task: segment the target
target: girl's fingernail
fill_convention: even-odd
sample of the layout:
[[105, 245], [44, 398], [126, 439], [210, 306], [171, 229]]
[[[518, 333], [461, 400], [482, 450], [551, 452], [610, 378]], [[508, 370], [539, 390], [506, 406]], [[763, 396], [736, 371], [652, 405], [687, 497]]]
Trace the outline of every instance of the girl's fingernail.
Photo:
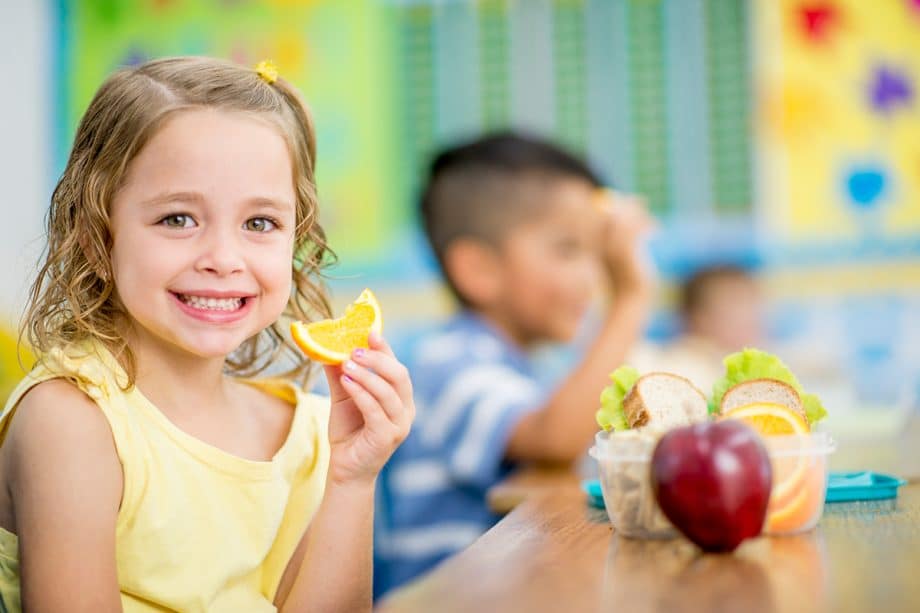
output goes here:
[[354, 380], [350, 377], [348, 375], [344, 375], [343, 378], [344, 382], [349, 383], [354, 383]]
[[354, 361], [349, 360], [345, 362], [344, 366], [345, 370], [350, 371], [354, 371], [357, 369], [357, 365]]
[[361, 358], [365, 355], [366, 351], [364, 348], [359, 348], [354, 349], [353, 354], [352, 354], [354, 358], [360, 359]]

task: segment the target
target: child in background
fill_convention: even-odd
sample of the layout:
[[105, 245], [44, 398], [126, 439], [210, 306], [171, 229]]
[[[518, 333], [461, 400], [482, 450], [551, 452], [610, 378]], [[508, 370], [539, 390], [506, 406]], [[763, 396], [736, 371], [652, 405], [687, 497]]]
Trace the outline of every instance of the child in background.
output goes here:
[[[472, 542], [498, 520], [486, 505], [486, 492], [518, 462], [572, 462], [585, 452], [598, 428], [594, 417], [601, 389], [641, 333], [650, 302], [652, 280], [637, 247], [651, 221], [637, 201], [610, 202], [610, 195], [583, 162], [546, 142], [505, 133], [442, 152], [433, 162], [421, 206], [425, 231], [461, 311], [443, 327], [411, 344], [405, 356], [416, 390], [419, 422], [381, 474], [380, 511], [376, 542], [375, 593], [380, 594], [411, 579]], [[567, 342], [574, 337], [604, 276], [616, 295], [582, 361], [554, 391], [545, 388], [533, 373], [526, 352], [541, 342]]]
[[680, 336], [665, 345], [641, 344], [629, 355], [628, 362], [642, 372], [655, 370], [682, 373], [702, 391], [709, 393], [715, 381], [723, 376], [725, 368], [722, 361], [725, 356], [744, 348], [762, 346], [765, 340], [764, 323], [764, 300], [758, 281], [744, 268], [729, 263], [701, 268], [688, 277], [681, 286], [679, 301], [679, 311], [682, 327]]
[[[407, 432], [414, 412], [410, 380], [382, 338], [372, 336], [369, 350], [357, 350], [343, 367], [325, 367], [331, 399], [306, 394], [302, 386], [310, 366], [280, 332], [279, 316], [305, 319], [330, 312], [317, 275], [327, 249], [317, 218], [314, 130], [300, 95], [267, 64], [254, 71], [208, 58], [171, 58], [116, 72], [101, 86], [80, 123], [67, 167], [52, 197], [45, 262], [32, 289], [26, 324], [41, 361], [11, 396], [0, 419], [0, 609], [7, 611], [243, 611], [370, 610], [373, 502], [377, 472]], [[285, 352], [298, 366], [284, 378], [249, 380]]]

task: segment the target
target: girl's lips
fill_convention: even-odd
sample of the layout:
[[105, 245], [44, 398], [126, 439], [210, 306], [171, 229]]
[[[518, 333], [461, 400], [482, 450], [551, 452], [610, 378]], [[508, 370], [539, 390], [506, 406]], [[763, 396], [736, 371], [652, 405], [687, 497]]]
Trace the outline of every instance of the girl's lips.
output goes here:
[[[172, 299], [183, 313], [195, 319], [203, 322], [220, 324], [229, 323], [234, 323], [245, 318], [252, 309], [254, 297], [236, 294], [232, 296], [216, 296], [211, 293], [195, 294], [195, 296], [203, 298], [212, 298], [216, 300], [224, 300], [228, 298], [238, 298], [240, 302], [239, 306], [233, 309], [219, 308], [208, 308], [196, 300], [194, 304], [188, 302], [187, 294], [181, 294], [170, 292]], [[184, 301], [181, 296], [186, 297]]]

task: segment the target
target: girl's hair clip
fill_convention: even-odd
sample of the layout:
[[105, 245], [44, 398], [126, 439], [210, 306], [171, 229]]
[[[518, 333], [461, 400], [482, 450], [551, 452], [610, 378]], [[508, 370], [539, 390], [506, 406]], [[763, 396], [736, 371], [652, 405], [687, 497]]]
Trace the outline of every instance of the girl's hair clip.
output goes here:
[[256, 65], [255, 70], [259, 77], [267, 83], [272, 85], [278, 79], [278, 70], [276, 65], [270, 60], [263, 60]]

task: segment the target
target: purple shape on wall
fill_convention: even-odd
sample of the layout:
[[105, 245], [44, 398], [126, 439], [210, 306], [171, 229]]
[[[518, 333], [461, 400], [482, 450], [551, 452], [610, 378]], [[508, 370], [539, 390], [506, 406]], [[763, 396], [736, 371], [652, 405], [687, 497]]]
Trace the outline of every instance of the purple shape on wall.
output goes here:
[[891, 67], [881, 66], [876, 68], [871, 82], [869, 94], [872, 107], [878, 112], [887, 114], [900, 106], [909, 107], [913, 99], [913, 87], [907, 75]]

